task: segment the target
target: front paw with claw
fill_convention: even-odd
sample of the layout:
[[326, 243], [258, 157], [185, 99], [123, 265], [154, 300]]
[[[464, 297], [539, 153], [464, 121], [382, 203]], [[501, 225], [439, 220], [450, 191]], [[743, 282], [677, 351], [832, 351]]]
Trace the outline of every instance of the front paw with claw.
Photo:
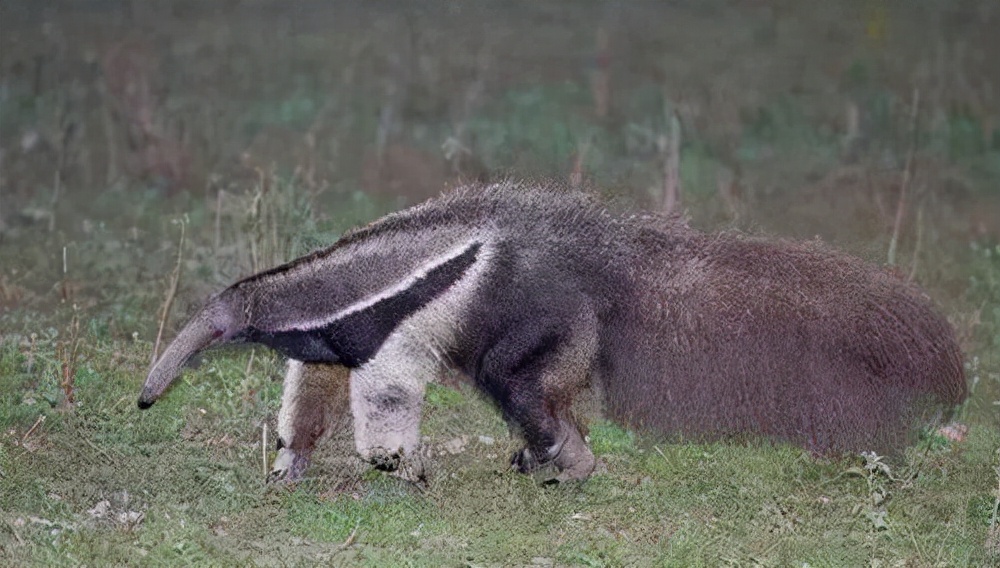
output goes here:
[[309, 456], [303, 453], [292, 450], [288, 448], [281, 448], [273, 463], [272, 468], [266, 479], [267, 483], [294, 483], [301, 480], [309, 464]]
[[425, 459], [418, 450], [406, 456], [401, 449], [392, 451], [381, 448], [377, 448], [368, 452], [367, 461], [376, 469], [392, 473], [396, 477], [415, 483], [422, 483], [426, 481], [426, 474]]
[[371, 451], [368, 457], [369, 463], [376, 469], [382, 471], [392, 472], [397, 470], [402, 462], [403, 457], [401, 451], [392, 451], [381, 448], [376, 448]]

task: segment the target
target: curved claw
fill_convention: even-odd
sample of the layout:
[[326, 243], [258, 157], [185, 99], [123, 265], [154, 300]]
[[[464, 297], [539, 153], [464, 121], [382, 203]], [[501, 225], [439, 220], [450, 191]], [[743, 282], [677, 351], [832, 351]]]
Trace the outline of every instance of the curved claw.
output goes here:
[[514, 452], [511, 458], [511, 466], [516, 469], [519, 473], [528, 474], [540, 469], [545, 463], [538, 460], [527, 446]]
[[392, 472], [396, 471], [401, 465], [403, 457], [399, 451], [391, 451], [380, 448], [371, 451], [367, 461], [376, 469], [381, 471]]
[[366, 460], [377, 470], [388, 472], [401, 479], [418, 484], [426, 483], [427, 471], [425, 459], [419, 450], [406, 455], [400, 450], [393, 451], [378, 448], [370, 451]]
[[281, 448], [273, 463], [272, 468], [266, 478], [266, 483], [294, 483], [301, 480], [309, 464], [309, 456], [302, 453], [296, 452], [288, 448]]

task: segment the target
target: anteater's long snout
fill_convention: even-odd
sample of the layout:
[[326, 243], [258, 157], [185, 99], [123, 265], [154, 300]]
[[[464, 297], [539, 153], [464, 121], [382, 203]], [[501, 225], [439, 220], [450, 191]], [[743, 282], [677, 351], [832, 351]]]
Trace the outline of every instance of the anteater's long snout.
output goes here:
[[231, 323], [225, 310], [217, 302], [207, 306], [188, 323], [171, 343], [150, 370], [137, 403], [140, 409], [146, 409], [152, 406], [156, 401], [180, 374], [185, 364], [197, 353], [225, 336], [230, 336]]

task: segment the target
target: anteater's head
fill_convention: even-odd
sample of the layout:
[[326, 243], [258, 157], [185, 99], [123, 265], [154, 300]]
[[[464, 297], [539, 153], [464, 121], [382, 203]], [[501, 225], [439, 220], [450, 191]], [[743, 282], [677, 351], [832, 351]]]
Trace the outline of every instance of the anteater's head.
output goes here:
[[244, 279], [212, 298], [184, 327], [151, 368], [138, 402], [139, 408], [148, 408], [160, 397], [190, 359], [204, 349], [232, 342], [266, 344], [292, 359], [310, 363], [332, 363], [355, 369], [370, 360], [403, 321], [420, 311], [460, 281], [481, 277], [482, 271], [469, 271], [472, 266], [486, 261], [491, 228], [474, 218], [485, 208], [459, 200], [468, 210], [456, 212], [446, 197], [384, 218], [347, 234], [330, 247], [271, 270]]

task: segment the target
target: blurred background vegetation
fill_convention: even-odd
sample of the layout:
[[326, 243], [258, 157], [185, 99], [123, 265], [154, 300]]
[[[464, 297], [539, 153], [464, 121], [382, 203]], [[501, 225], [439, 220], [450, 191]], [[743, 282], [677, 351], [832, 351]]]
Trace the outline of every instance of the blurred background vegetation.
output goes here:
[[[987, 564], [1000, 558], [997, 524], [1000, 366], [1000, 5], [992, 0], [719, 0], [656, 2], [427, 2], [8, 0], [0, 4], [0, 535], [0, 553], [23, 563], [283, 564], [408, 562], [415, 565], [721, 565]], [[617, 206], [663, 210], [669, 193], [697, 227], [822, 239], [917, 279], [947, 312], [966, 350], [972, 397], [962, 415], [970, 436], [958, 449], [939, 439], [887, 470], [871, 459], [821, 462], [785, 448], [650, 446], [611, 425], [597, 424], [591, 438], [607, 469], [579, 489], [543, 489], [501, 470], [511, 442], [498, 417], [465, 387], [441, 386], [430, 393], [425, 428], [441, 448], [442, 472], [425, 494], [352, 463], [346, 437], [317, 464], [316, 484], [278, 495], [262, 487], [260, 437], [280, 397], [281, 361], [261, 350], [213, 358], [150, 415], [136, 415], [133, 401], [162, 323], [165, 338], [208, 294], [242, 277], [331, 242], [344, 230], [464, 181], [507, 178], [553, 177], [603, 193]]]

